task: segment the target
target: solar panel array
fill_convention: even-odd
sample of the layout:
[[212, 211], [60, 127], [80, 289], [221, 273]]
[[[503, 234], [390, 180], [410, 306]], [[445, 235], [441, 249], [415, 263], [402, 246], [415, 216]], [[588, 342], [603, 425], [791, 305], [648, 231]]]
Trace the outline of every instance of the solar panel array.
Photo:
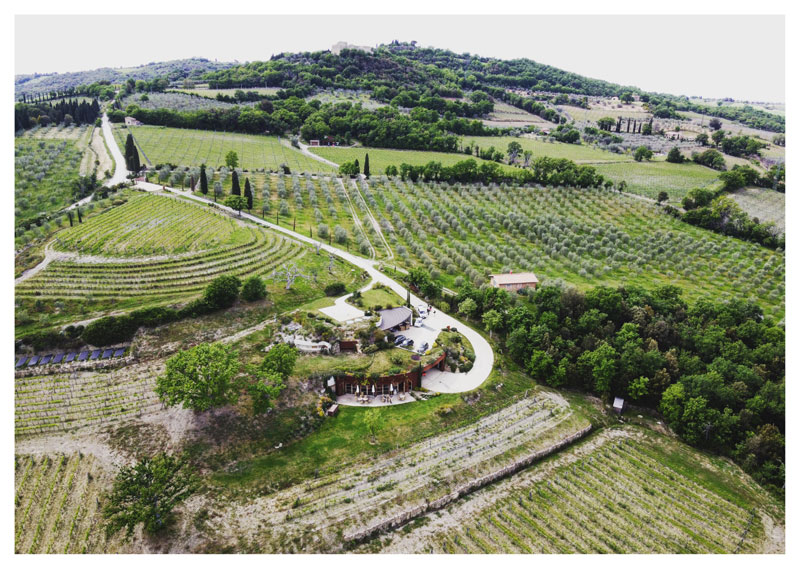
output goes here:
[[24, 367], [31, 367], [40, 365], [70, 363], [74, 361], [82, 362], [87, 360], [108, 359], [122, 357], [127, 349], [123, 347], [114, 349], [98, 349], [91, 351], [86, 350], [78, 352], [72, 352], [52, 354], [28, 356], [24, 355], [17, 358], [15, 362], [15, 369], [20, 369]]

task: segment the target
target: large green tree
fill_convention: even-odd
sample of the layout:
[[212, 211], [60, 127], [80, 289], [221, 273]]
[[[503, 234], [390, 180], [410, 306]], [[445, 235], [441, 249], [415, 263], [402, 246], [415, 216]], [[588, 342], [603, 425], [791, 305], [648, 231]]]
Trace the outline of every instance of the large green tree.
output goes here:
[[114, 534], [125, 528], [127, 537], [131, 536], [138, 525], [142, 523], [145, 533], [156, 534], [166, 528], [173, 519], [173, 509], [192, 494], [198, 488], [198, 478], [189, 471], [186, 461], [180, 458], [161, 453], [151, 458], [146, 456], [134, 466], [125, 466], [120, 469], [113, 483], [112, 489], [106, 496], [102, 511], [103, 516], [106, 520], [106, 531], [108, 535]]
[[234, 169], [239, 166], [239, 161], [237, 153], [232, 150], [226, 154], [225, 161], [226, 166], [230, 169]]
[[242, 209], [247, 208], [247, 200], [243, 197], [239, 195], [231, 195], [225, 200], [224, 205], [232, 209], [235, 209], [240, 216], [240, 214]]
[[201, 344], [195, 347], [178, 353], [167, 360], [165, 373], [158, 377], [156, 383], [156, 392], [161, 400], [170, 406], [181, 405], [186, 408], [199, 412], [234, 403], [238, 400], [239, 390], [236, 379], [239, 369], [238, 352], [228, 345], [214, 344]]

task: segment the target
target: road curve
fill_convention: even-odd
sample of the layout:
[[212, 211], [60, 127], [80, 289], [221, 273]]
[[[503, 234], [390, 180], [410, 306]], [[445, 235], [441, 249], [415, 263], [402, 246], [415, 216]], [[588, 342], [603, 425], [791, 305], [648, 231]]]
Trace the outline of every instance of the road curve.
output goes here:
[[[435, 378], [422, 385], [432, 391], [453, 393], [470, 391], [480, 386], [491, 374], [494, 361], [494, 354], [491, 346], [485, 338], [476, 331], [449, 315], [437, 310], [430, 322], [441, 328], [456, 327], [471, 342], [475, 355], [475, 359], [472, 369], [465, 373], [452, 373], [442, 372], [434, 373]], [[402, 298], [407, 295], [407, 288], [378, 270], [376, 266], [379, 262], [359, 257], [308, 237], [245, 212], [241, 212], [241, 217], [284, 234], [296, 240], [319, 246], [323, 250], [337, 256], [366, 271], [375, 282], [379, 282], [390, 288]], [[161, 191], [162, 187], [168, 191], [202, 203], [214, 203], [213, 201], [178, 189], [145, 182], [137, 182], [136, 187], [149, 191]], [[423, 299], [411, 294], [412, 305], [427, 304]], [[217, 207], [236, 214], [236, 211], [217, 202]]]

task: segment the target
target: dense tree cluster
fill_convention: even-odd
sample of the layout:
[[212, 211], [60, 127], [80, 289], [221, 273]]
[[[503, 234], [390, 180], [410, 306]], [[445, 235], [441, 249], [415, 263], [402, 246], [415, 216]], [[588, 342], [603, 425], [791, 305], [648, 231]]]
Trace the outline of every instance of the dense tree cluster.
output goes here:
[[17, 103], [14, 109], [15, 131], [24, 130], [37, 125], [44, 126], [52, 124], [90, 124], [95, 122], [100, 114], [100, 107], [96, 98], [91, 103], [74, 99], [62, 99], [55, 103], [50, 102], [32, 103]]
[[128, 106], [127, 113], [147, 124], [181, 128], [230, 131], [258, 134], [267, 132], [277, 134], [299, 131], [305, 140], [318, 139], [330, 136], [343, 143], [349, 144], [355, 138], [365, 145], [377, 147], [430, 150], [453, 152], [458, 148], [458, 135], [500, 135], [505, 131], [486, 127], [479, 121], [446, 115], [440, 119], [438, 111], [415, 107], [408, 116], [392, 106], [370, 110], [348, 103], [328, 104], [291, 97], [287, 99], [274, 101], [267, 107], [234, 107], [226, 109], [211, 109], [183, 112], [166, 109], [144, 109], [134, 105]]
[[732, 199], [724, 195], [717, 197], [706, 205], [691, 208], [692, 204], [700, 202], [697, 193], [690, 193], [684, 201], [684, 206], [688, 209], [681, 218], [687, 223], [723, 234], [758, 243], [772, 249], [785, 249], [785, 234], [779, 234], [773, 223], [760, 223], [758, 219], [753, 219]]
[[714, 169], [722, 171], [726, 169], [726, 163], [724, 158], [721, 153], [713, 149], [708, 149], [701, 152], [696, 152], [692, 153], [692, 160], [696, 163]]
[[415, 166], [403, 163], [398, 168], [391, 166], [386, 170], [387, 175], [399, 175], [403, 180], [408, 179], [415, 182], [419, 179], [425, 181], [471, 183], [498, 183], [503, 181], [523, 184], [530, 183], [552, 186], [591, 187], [599, 187], [606, 181], [592, 166], [578, 165], [571, 160], [554, 158], [544, 156], [534, 160], [529, 168], [523, 168], [512, 172], [504, 170], [496, 162], [477, 162], [473, 159], [464, 160], [449, 166], [443, 166], [440, 162], [432, 161], [423, 166]]
[[607, 398], [619, 396], [639, 405], [660, 409], [670, 426], [689, 443], [733, 457], [760, 482], [779, 490], [783, 485], [784, 433], [785, 330], [764, 316], [758, 305], [740, 300], [716, 304], [703, 299], [690, 306], [680, 297], [680, 290], [672, 285], [649, 290], [631, 286], [618, 288], [596, 287], [584, 293], [575, 289], [546, 286], [529, 295], [510, 294], [494, 287], [473, 288], [469, 283], [450, 301], [452, 309], [477, 315], [515, 361], [526, 368], [535, 379], [551, 386], [583, 390]]

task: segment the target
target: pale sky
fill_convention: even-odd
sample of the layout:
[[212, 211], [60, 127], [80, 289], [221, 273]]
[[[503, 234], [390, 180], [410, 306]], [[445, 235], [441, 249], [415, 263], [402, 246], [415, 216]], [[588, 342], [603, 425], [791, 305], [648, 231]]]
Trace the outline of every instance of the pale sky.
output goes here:
[[372, 46], [396, 39], [463, 52], [506, 59], [524, 57], [582, 75], [652, 91], [711, 97], [732, 97], [739, 100], [785, 102], [785, 18], [781, 16], [606, 16], [17, 16], [15, 23], [15, 73], [80, 71], [103, 67], [121, 67], [196, 56], [221, 61], [267, 60], [274, 53], [324, 50], [339, 41]]

